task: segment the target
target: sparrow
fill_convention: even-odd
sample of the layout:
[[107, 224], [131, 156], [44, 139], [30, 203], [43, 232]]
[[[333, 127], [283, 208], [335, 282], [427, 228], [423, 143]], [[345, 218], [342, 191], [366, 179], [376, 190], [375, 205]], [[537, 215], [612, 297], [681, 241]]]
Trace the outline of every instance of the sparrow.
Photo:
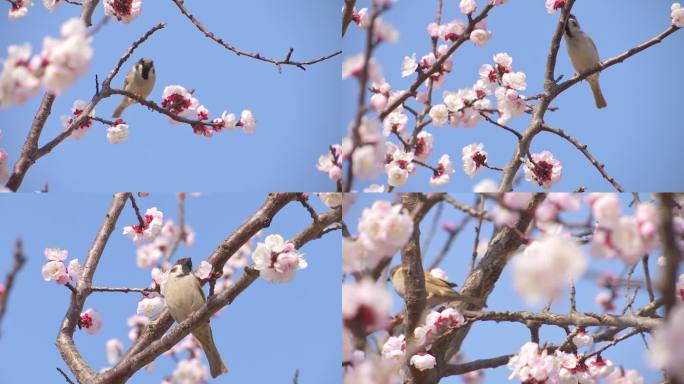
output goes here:
[[[601, 61], [595, 44], [588, 34], [581, 30], [578, 22], [575, 16], [571, 14], [565, 27], [564, 37], [567, 50], [574, 68], [580, 74], [599, 65]], [[595, 101], [596, 107], [600, 109], [607, 106], [606, 100], [604, 99], [599, 82], [599, 73], [595, 73], [586, 78], [591, 88]]]
[[[151, 58], [141, 58], [131, 69], [125, 77], [123, 89], [133, 93], [143, 98], [147, 98], [154, 87], [156, 78], [154, 64]], [[124, 97], [120, 104], [114, 111], [112, 116], [115, 118], [119, 118], [125, 109], [129, 106], [136, 103], [136, 101], [128, 97]]]
[[[165, 284], [164, 295], [169, 312], [176, 322], [180, 323], [190, 316], [193, 312], [201, 308], [206, 300], [199, 280], [192, 272], [192, 262], [190, 258], [181, 258], [175, 264], [168, 273], [168, 278]], [[216, 347], [213, 339], [212, 332], [209, 322], [197, 326], [192, 332], [193, 336], [200, 342], [209, 363], [211, 376], [214, 378], [224, 373], [228, 372], [228, 368], [223, 361]]]
[[[425, 284], [427, 295], [427, 303], [426, 307], [430, 308], [439, 305], [455, 301], [460, 301], [479, 306], [484, 306], [484, 300], [477, 298], [461, 294], [453, 290], [456, 284], [436, 277], [428, 272], [424, 272], [425, 280]], [[390, 272], [390, 279], [397, 293], [403, 298], [405, 290], [403, 267], [397, 264]]]

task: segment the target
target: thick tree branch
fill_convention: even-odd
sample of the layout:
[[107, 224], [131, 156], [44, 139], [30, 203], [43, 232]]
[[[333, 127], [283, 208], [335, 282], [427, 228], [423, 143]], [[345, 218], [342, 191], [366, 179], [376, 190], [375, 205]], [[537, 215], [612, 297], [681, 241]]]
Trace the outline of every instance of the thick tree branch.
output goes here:
[[665, 263], [660, 282], [660, 289], [663, 296], [666, 313], [669, 315], [671, 308], [676, 304], [676, 286], [678, 269], [682, 256], [675, 239], [675, 233], [673, 223], [673, 216], [674, 200], [672, 194], [668, 193], [660, 193], [658, 199], [660, 204], [659, 209], [659, 234], [663, 249], [663, 253], [665, 257]]
[[71, 295], [71, 301], [61, 325], [56, 341], [56, 345], [63, 359], [80, 383], [94, 383], [97, 375], [84, 359], [74, 344], [73, 335], [78, 323], [86, 300], [90, 292], [93, 277], [102, 254], [109, 238], [114, 229], [119, 216], [128, 198], [129, 193], [116, 193], [110, 207], [91, 247], [86, 257], [81, 276], [76, 287], [76, 292]]

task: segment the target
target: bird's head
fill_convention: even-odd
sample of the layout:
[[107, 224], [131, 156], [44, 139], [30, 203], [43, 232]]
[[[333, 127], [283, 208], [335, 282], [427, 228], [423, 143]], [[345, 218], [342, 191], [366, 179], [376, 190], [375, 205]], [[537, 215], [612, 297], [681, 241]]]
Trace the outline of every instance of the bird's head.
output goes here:
[[574, 37], [577, 33], [581, 32], [581, 29], [576, 17], [574, 15], [570, 14], [567, 22], [565, 28], [565, 34], [569, 37]]
[[154, 64], [152, 59], [148, 58], [141, 58], [137, 63], [135, 67], [136, 72], [141, 75], [143, 79], [147, 80], [149, 78], [150, 74], [154, 75], [155, 70], [154, 69]]
[[188, 274], [192, 272], [192, 262], [191, 258], [182, 258], [177, 260], [173, 267], [171, 269], [169, 273], [173, 276], [183, 276]]

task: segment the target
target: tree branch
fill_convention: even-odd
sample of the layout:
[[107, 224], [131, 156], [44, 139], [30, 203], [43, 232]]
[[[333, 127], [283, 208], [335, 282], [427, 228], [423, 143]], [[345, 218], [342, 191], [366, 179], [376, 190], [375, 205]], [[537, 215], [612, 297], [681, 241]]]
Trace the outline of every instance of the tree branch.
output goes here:
[[[7, 273], [4, 284], [4, 292], [0, 292], [0, 325], [7, 310], [10, 294], [14, 284], [15, 279], [18, 273], [24, 265], [26, 261], [26, 258], [23, 252], [22, 243], [21, 238], [16, 238], [15, 247], [13, 253], [14, 262], [11, 270]], [[1, 334], [1, 328], [0, 330], [0, 336]]]
[[605, 164], [601, 164], [587, 149], [587, 145], [581, 143], [561, 129], [550, 126], [544, 123], [541, 130], [553, 133], [568, 141], [580, 151], [600, 173], [604, 179], [605, 179], [619, 192], [624, 192], [624, 188], [611, 176], [605, 171]]
[[294, 48], [290, 48], [286, 56], [283, 60], [278, 60], [266, 57], [258, 53], [252, 53], [236, 48], [213, 33], [205, 28], [203, 24], [192, 15], [185, 6], [183, 0], [172, 0], [176, 5], [184, 16], [188, 18], [195, 26], [200, 31], [208, 38], [212, 40], [226, 49], [234, 53], [238, 56], [244, 56], [261, 61], [274, 64], [281, 73], [282, 71], [282, 65], [291, 65], [306, 71], [306, 67], [332, 58], [342, 53], [342, 51], [338, 51], [321, 57], [319, 58], [301, 62], [290, 60]]
[[114, 229], [119, 216], [128, 198], [129, 193], [116, 193], [110, 207], [91, 247], [86, 257], [81, 276], [76, 287], [76, 293], [71, 294], [71, 301], [61, 325], [56, 341], [56, 345], [63, 359], [79, 382], [94, 383], [97, 375], [87, 363], [74, 344], [73, 335], [79, 321], [80, 316], [92, 285], [92, 279], [102, 254], [109, 238]]

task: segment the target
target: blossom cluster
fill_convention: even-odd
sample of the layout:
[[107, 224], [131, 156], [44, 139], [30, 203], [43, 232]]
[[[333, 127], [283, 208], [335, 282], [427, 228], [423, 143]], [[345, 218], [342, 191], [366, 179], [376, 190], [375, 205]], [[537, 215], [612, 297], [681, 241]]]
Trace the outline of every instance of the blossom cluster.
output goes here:
[[328, 175], [329, 179], [335, 182], [339, 181], [341, 179], [342, 171], [342, 152], [340, 144], [336, 144], [330, 146], [329, 152], [319, 157], [317, 165], [317, 169], [322, 172], [324, 172]]
[[[609, 383], [629, 383], [638, 384], [643, 383], [643, 379], [634, 371], [628, 371], [624, 373], [620, 369], [616, 369], [611, 361], [603, 358], [600, 354], [588, 357], [581, 355], [565, 353], [557, 350], [552, 355], [543, 348], [540, 352], [540, 347], [536, 343], [528, 342], [521, 347], [520, 351], [509, 360], [508, 367], [512, 372], [509, 379], [515, 379], [523, 383], [533, 383], [538, 384], [549, 383], [571, 383], [594, 384], [603, 378]], [[630, 381], [620, 381], [627, 375], [633, 376]]]
[[[416, 328], [414, 334], [417, 345], [422, 346], [421, 350], [410, 357], [409, 363], [421, 371], [434, 368], [436, 361], [435, 357], [427, 352], [433, 340], [446, 331], [460, 327], [464, 324], [464, 316], [454, 308], [445, 308], [440, 312], [432, 311], [426, 316], [425, 324]], [[382, 356], [386, 359], [395, 359], [399, 361], [405, 357], [406, 351], [406, 345], [405, 336], [403, 335], [389, 337], [382, 348]]]
[[[179, 85], [169, 85], [164, 88], [162, 96], [161, 106], [166, 109], [171, 113], [180, 117], [189, 118], [196, 118], [199, 122], [192, 124], [194, 134], [210, 137], [224, 129], [233, 130], [236, 126], [241, 127], [245, 133], [250, 134], [255, 132], [256, 128], [256, 121], [251, 111], [246, 109], [242, 111], [239, 120], [234, 114], [224, 111], [220, 117], [210, 119], [210, 114], [207, 108], [199, 103], [198, 99], [194, 97], [192, 93], [185, 88]], [[170, 123], [175, 123], [175, 120], [169, 119]]]
[[30, 44], [20, 45], [9, 45], [8, 50], [8, 57], [4, 60], [3, 69], [0, 75], [0, 107], [5, 107], [12, 103], [22, 103], [39, 92], [41, 84], [48, 92], [59, 95], [75, 82], [78, 77], [86, 73], [93, 55], [93, 51], [90, 45], [93, 38], [88, 36], [84, 22], [77, 18], [72, 18], [63, 23], [61, 27], [61, 38], [45, 37], [41, 54], [31, 56], [32, 50]]
[[129, 236], [133, 241], [133, 242], [137, 244], [144, 240], [148, 242], [153, 241], [162, 231], [164, 214], [155, 207], [146, 210], [145, 214], [143, 217], [143, 222], [135, 225], [125, 226], [123, 230], [123, 235]]
[[46, 281], [55, 281], [57, 284], [64, 285], [70, 281], [77, 283], [80, 278], [82, 271], [82, 267], [77, 259], [73, 259], [65, 266], [65, 262], [68, 256], [68, 250], [59, 248], [45, 248], [44, 253], [45, 256], [48, 261], [43, 266], [41, 271], [43, 279]]
[[[124, 141], [128, 138], [128, 125], [121, 119], [117, 119], [114, 123], [109, 122], [110, 126], [107, 130], [106, 136], [109, 143], [114, 144], [118, 144]], [[64, 131], [67, 131], [73, 124], [85, 111], [90, 106], [88, 102], [79, 99], [74, 101], [71, 112], [71, 116], [62, 116], [61, 118]], [[74, 126], [70, 134], [70, 138], [77, 140], [81, 139], [92, 128], [95, 115], [95, 108], [93, 107], [85, 118], [80, 121], [78, 125]]]
[[[596, 193], [589, 196], [587, 201], [591, 206], [594, 217], [597, 221], [592, 239], [592, 253], [596, 256], [611, 258], [618, 257], [627, 264], [632, 265], [639, 261], [643, 256], [659, 247], [659, 243], [657, 231], [657, 208], [653, 204], [645, 202], [637, 204], [635, 216], [622, 215], [618, 194], [609, 193], [601, 194]], [[684, 219], [676, 215], [673, 220], [676, 233], [684, 235]], [[680, 248], [684, 250], [684, 242], [679, 241]]]
[[111, 16], [124, 23], [129, 23], [140, 15], [142, 8], [142, 0], [103, 0], [104, 12], [105, 16]]
[[400, 204], [392, 205], [389, 201], [378, 200], [370, 207], [364, 209], [358, 223], [359, 236], [355, 239], [344, 238], [342, 243], [343, 267], [343, 272], [359, 272], [374, 268], [381, 261], [390, 257], [406, 244], [413, 231], [413, 221], [407, 211]]
[[259, 242], [251, 256], [254, 263], [254, 268], [260, 272], [260, 277], [269, 282], [288, 282], [292, 280], [296, 271], [307, 267], [307, 263], [303, 254], [297, 251], [294, 244], [285, 240], [281, 235], [273, 234], [266, 237], [263, 242]]

